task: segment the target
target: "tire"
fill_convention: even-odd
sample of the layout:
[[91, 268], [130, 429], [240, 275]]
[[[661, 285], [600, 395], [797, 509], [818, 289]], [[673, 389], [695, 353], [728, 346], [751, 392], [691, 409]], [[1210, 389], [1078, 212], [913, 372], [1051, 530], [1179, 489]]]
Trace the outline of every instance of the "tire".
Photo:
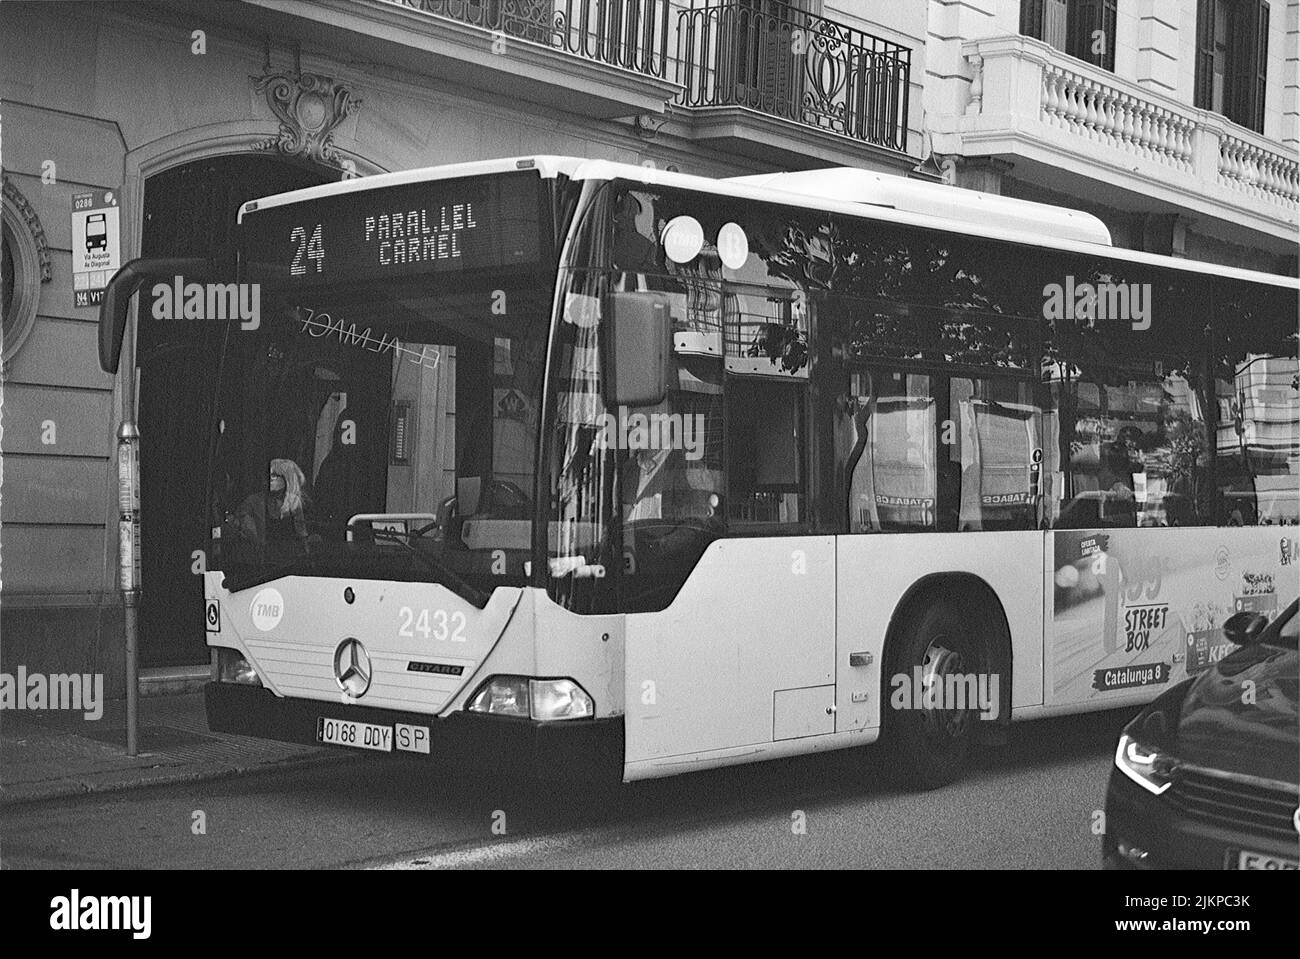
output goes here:
[[902, 623], [889, 659], [891, 665], [882, 707], [886, 714], [884, 732], [891, 764], [906, 785], [928, 791], [961, 779], [967, 768], [979, 718], [977, 709], [931, 709], [896, 694], [895, 676], [904, 676], [909, 694], [914, 691], [914, 668], [920, 666], [923, 683], [935, 679], [942, 685], [944, 676], [959, 673], [978, 673], [986, 667], [982, 641], [968, 610], [965, 615], [953, 604], [932, 593], [918, 598]]

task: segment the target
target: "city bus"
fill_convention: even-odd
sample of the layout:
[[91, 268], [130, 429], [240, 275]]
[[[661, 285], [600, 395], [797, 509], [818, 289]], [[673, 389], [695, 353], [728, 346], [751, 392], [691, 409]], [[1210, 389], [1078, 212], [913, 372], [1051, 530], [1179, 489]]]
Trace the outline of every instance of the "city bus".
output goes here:
[[[202, 588], [214, 676], [205, 693], [211, 729], [571, 779], [632, 780], [876, 743], [909, 781], [928, 789], [959, 778], [977, 746], [999, 742], [1011, 721], [1143, 704], [1228, 652], [1221, 623], [1235, 611], [1284, 609], [1300, 585], [1300, 411], [1296, 279], [1117, 248], [1100, 220], [1077, 211], [848, 168], [716, 179], [597, 160], [532, 156], [356, 178], [246, 203], [238, 213], [238, 263], [193, 265], [184, 280], [257, 284], [260, 322], [226, 323], [207, 468], [210, 536]], [[130, 293], [156, 274], [169, 294], [176, 263], [136, 262], [116, 277], [101, 318], [101, 361], [115, 371]]]

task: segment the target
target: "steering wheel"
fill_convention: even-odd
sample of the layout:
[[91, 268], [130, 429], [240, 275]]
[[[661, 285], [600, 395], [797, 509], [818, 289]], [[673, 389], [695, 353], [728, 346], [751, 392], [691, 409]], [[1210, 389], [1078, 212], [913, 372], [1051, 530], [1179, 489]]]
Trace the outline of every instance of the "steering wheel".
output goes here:
[[532, 503], [530, 497], [519, 487], [511, 481], [493, 478], [488, 484], [480, 504], [480, 512], [490, 512], [518, 510], [526, 515], [531, 514]]
[[710, 542], [725, 531], [725, 526], [716, 517], [686, 517], [676, 520], [647, 519], [630, 521], [626, 526], [625, 545], [629, 538], [637, 543], [637, 552], [646, 549], [673, 552], [699, 544], [703, 540]]

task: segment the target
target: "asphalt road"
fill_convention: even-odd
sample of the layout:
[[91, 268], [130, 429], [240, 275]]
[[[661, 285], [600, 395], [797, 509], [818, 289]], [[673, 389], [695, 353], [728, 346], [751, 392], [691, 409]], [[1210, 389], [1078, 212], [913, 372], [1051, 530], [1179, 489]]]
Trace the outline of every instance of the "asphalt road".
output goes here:
[[[1007, 746], [982, 751], [974, 772], [954, 786], [928, 793], [911, 793], [892, 783], [881, 752], [869, 748], [692, 774], [601, 791], [556, 792], [502, 780], [474, 780], [407, 759], [359, 757], [346, 763], [220, 781], [88, 796], [0, 811], [0, 866], [7, 868], [466, 868], [704, 868], [708, 867], [1097, 868], [1101, 841], [1092, 828], [1101, 807], [1116, 736], [1132, 710], [1018, 724]], [[197, 811], [207, 831], [196, 833]]]

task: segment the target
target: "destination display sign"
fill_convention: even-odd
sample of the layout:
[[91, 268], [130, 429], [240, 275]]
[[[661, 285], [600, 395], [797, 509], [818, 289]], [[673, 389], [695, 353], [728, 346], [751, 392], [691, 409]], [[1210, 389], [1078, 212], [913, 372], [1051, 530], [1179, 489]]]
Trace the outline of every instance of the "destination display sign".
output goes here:
[[541, 186], [534, 171], [449, 180], [418, 182], [372, 190], [363, 190], [249, 212], [243, 218], [245, 262], [249, 279], [271, 279], [297, 286], [443, 272], [457, 272], [537, 266], [542, 251]]

